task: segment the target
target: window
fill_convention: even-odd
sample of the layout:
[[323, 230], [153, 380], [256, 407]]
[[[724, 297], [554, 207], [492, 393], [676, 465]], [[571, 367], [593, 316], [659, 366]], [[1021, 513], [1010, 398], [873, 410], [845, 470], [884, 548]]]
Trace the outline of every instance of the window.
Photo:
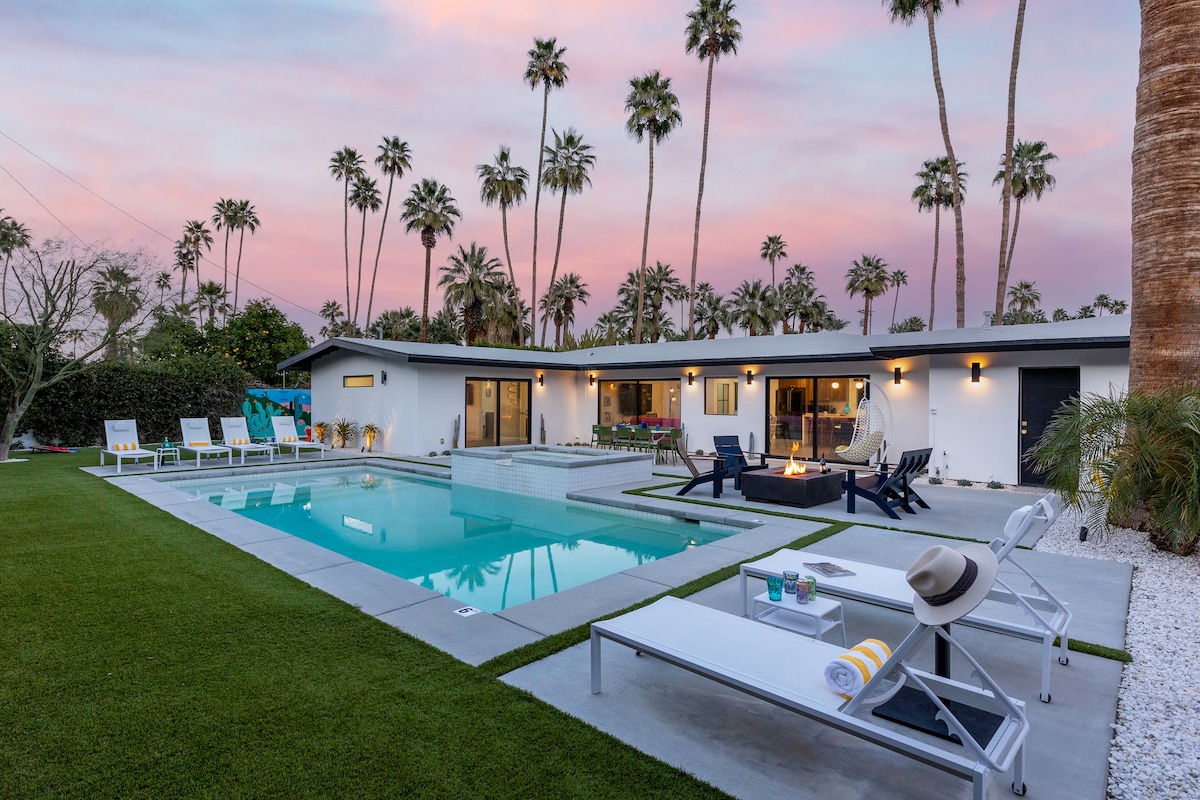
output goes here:
[[705, 378], [705, 415], [736, 415], [738, 410], [737, 403], [737, 390], [738, 378]]
[[849, 444], [852, 438], [859, 401], [865, 392], [863, 377], [848, 376], [825, 378], [769, 378], [768, 383], [768, 452], [777, 455], [789, 455], [795, 444], [797, 456], [810, 459], [833, 456], [838, 446]]
[[680, 427], [680, 380], [620, 381], [602, 381], [597, 399], [599, 406], [597, 419], [601, 425], [629, 424], [636, 425], [643, 423], [653, 427]]
[[343, 388], [351, 388], [374, 387], [374, 375], [355, 375], [353, 376], [343, 376]]

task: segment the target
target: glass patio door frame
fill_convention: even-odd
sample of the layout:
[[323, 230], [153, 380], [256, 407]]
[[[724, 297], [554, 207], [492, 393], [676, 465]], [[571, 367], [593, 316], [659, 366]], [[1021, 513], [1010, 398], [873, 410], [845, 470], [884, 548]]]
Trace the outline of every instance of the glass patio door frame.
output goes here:
[[[809, 440], [796, 452], [796, 457], [815, 461], [823, 456], [832, 459], [837, 444], [849, 444], [855, 423], [859, 399], [870, 392], [869, 382], [859, 389], [856, 382], [864, 380], [864, 375], [836, 375], [832, 376], [773, 376], [768, 378], [764, 412], [766, 452], [776, 456], [790, 456], [790, 442]], [[779, 413], [777, 393], [782, 381], [799, 381], [801, 386], [784, 388], [804, 390], [802, 413], [789, 415], [788, 426], [800, 426], [800, 438], [781, 434], [785, 432]], [[789, 442], [785, 448], [779, 445], [780, 440]]]
[[531, 417], [532, 379], [499, 378], [483, 376], [467, 376], [464, 382], [464, 419], [463, 442], [465, 447], [478, 447], [523, 444], [531, 444]]

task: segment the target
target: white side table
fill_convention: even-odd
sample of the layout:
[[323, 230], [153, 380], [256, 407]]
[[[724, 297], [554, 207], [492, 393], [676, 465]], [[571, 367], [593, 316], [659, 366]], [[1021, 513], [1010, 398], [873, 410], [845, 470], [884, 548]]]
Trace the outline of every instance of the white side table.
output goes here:
[[180, 466], [180, 451], [177, 447], [164, 448], [160, 448], [155, 451], [154, 462], [154, 469], [157, 470], [166, 463], [170, 462], [177, 466]]
[[754, 597], [751, 615], [753, 619], [816, 639], [821, 641], [824, 634], [835, 628], [840, 628], [844, 647], [847, 645], [842, 602], [820, 595], [804, 604], [797, 603], [795, 594], [784, 593], [781, 600], [771, 600], [766, 592]]

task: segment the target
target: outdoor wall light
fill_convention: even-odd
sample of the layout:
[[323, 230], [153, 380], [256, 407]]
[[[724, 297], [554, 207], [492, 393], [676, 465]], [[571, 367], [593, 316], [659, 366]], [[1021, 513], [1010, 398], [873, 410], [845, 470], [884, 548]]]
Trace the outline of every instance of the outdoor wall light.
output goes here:
[[593, 374], [589, 374], [588, 379], [588, 383], [589, 387], [594, 387], [596, 380], [596, 376]]
[[864, 386], [864, 382], [861, 380], [857, 380], [854, 385], [856, 390], [861, 390]]
[[387, 381], [387, 373], [385, 370], [381, 370], [381, 384], [386, 385]]
[[687, 377], [688, 385], [690, 386], [694, 385], [695, 376], [693, 372], [688, 372]]
[[836, 390], [836, 389], [840, 388], [840, 384], [837, 380], [833, 380], [831, 384], [831, 388]]
[[971, 383], [979, 383], [981, 378], [981, 362], [972, 362], [971, 367]]
[[544, 385], [544, 374], [539, 374], [538, 376], [538, 380], [537, 380], [539, 387], [545, 386]]
[[896, 366], [894, 369], [894, 384], [899, 386], [902, 382], [902, 370], [900, 366]]
[[747, 381], [747, 385], [753, 384], [753, 380], [754, 374], [752, 370], [747, 370], [746, 375]]

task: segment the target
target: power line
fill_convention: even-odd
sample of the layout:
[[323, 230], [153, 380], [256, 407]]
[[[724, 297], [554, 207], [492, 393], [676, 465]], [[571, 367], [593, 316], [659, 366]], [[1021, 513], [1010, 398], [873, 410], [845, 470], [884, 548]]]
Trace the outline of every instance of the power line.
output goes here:
[[[0, 129], [0, 136], [8, 140], [37, 160], [71, 182], [125, 216], [168, 242], [175, 243], [173, 239], [153, 226], [121, 208], [49, 162]], [[22, 184], [0, 163], [0, 168], [27, 194], [90, 252], [95, 252], [26, 187]], [[320, 314], [269, 289], [246, 279], [240, 279], [249, 285], [266, 293], [297, 309], [308, 313], [320, 319], [324, 319]], [[220, 265], [201, 254], [200, 258], [214, 267], [219, 267]]]

